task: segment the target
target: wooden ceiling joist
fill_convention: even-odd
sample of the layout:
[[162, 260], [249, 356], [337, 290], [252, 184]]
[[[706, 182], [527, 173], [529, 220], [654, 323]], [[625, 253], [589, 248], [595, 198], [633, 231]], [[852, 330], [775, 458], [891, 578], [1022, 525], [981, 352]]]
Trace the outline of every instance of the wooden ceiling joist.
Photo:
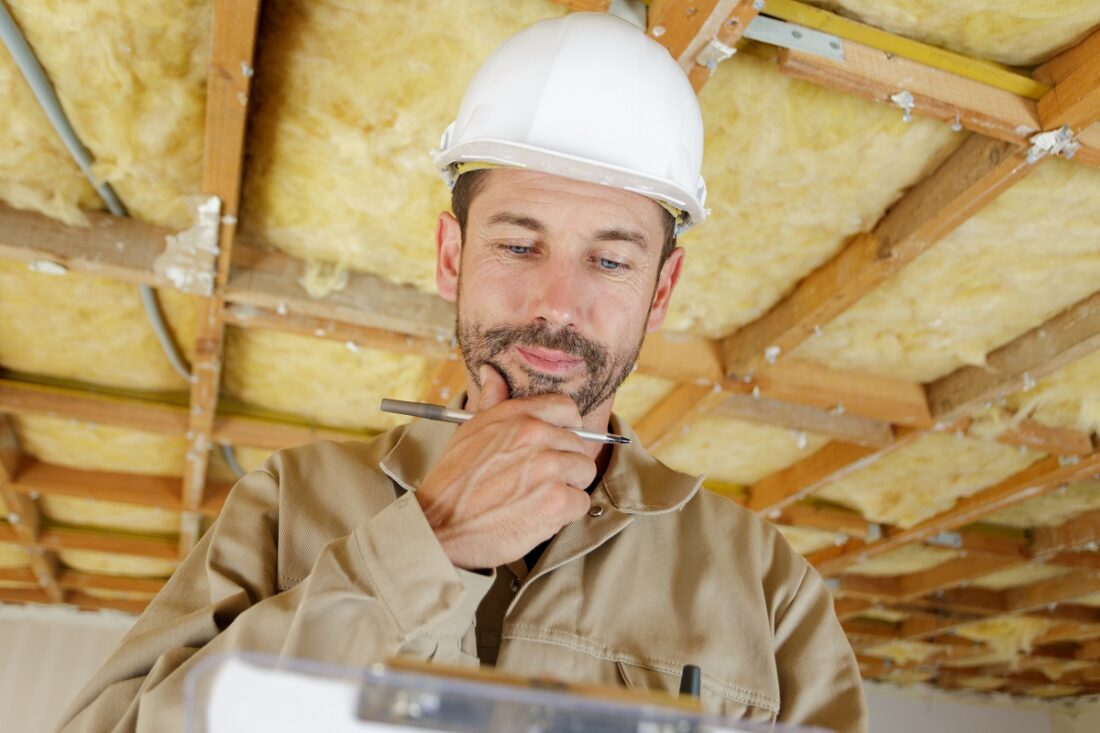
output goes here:
[[201, 527], [200, 506], [203, 500], [221, 379], [224, 336], [224, 292], [230, 274], [242, 183], [247, 115], [260, 6], [260, 0], [214, 0], [210, 62], [208, 68], [205, 110], [202, 193], [206, 196], [216, 196], [221, 202], [221, 219], [217, 240], [218, 250], [214, 294], [199, 303], [193, 363], [191, 367], [191, 391], [187, 437], [189, 443], [184, 466], [183, 487], [184, 510], [182, 514], [179, 553], [185, 557], [197, 542]]
[[1036, 69], [1035, 75], [1053, 88], [1038, 101], [1038, 113], [1044, 130], [1056, 129], [1065, 125], [1077, 133], [1100, 121], [1100, 28], [1076, 45]]

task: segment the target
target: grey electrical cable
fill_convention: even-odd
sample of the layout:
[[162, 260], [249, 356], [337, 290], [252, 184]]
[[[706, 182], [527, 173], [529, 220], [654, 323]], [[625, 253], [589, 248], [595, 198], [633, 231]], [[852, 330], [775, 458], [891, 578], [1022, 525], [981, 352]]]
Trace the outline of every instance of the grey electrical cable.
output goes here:
[[221, 443], [220, 445], [222, 454], [224, 459], [237, 478], [242, 478], [246, 473], [240, 465], [232, 448], [228, 443]]
[[[67, 117], [51, 83], [4, 2], [0, 1], [0, 38], [6, 46], [44, 112], [74, 160], [104, 202], [111, 214], [120, 217], [128, 216], [127, 210], [109, 183], [100, 180], [91, 169], [94, 161], [90, 153], [80, 140]], [[154, 290], [149, 285], [140, 285], [142, 302], [159, 344], [175, 371], [186, 381], [191, 381], [190, 369], [170, 332]]]

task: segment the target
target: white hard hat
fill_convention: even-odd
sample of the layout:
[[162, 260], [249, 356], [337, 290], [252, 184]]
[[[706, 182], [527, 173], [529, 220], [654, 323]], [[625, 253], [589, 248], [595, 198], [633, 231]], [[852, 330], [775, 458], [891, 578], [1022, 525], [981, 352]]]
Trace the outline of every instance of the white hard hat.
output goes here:
[[574, 13], [537, 23], [508, 38], [483, 64], [467, 88], [456, 120], [446, 129], [432, 159], [450, 187], [467, 165], [518, 167], [606, 185], [642, 194], [680, 213], [680, 231], [704, 220], [706, 188], [702, 178], [703, 126], [697, 99], [689, 80], [667, 50], [629, 22], [604, 13]]

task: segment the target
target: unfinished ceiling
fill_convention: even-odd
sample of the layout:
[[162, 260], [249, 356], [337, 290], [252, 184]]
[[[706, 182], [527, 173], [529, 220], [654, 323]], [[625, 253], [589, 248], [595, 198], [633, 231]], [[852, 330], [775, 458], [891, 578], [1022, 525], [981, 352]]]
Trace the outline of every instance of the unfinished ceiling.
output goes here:
[[[865, 678], [970, 691], [1073, 699], [1100, 691], [1100, 236], [1100, 9], [1095, 2], [767, 1], [762, 11], [749, 0], [652, 1], [648, 31], [678, 59], [701, 95], [711, 220], [684, 237], [686, 268], [665, 330], [650, 337], [615, 406], [660, 459], [769, 520], [828, 578]], [[259, 2], [8, 2], [8, 7], [46, 72], [76, 132], [131, 217], [110, 215], [53, 130], [11, 57], [0, 51], [0, 200], [0, 458], [0, 600], [140, 611], [215, 516], [237, 471], [257, 468], [272, 451], [321, 438], [362, 439], [399, 422], [376, 409], [381, 396], [445, 401], [463, 389], [465, 373], [452, 344], [453, 311], [433, 291], [433, 220], [449, 202], [428, 158], [478, 63], [505, 37], [536, 20], [609, 2], [294, 0]], [[181, 292], [154, 264], [169, 236], [191, 227], [198, 195], [221, 198], [220, 259], [210, 264], [220, 297]], [[741, 38], [757, 13], [832, 33], [845, 58], [834, 59]], [[152, 286], [194, 378], [185, 380], [165, 357], [142, 303], [138, 284]], [[739, 50], [716, 67], [696, 62], [714, 40]]]

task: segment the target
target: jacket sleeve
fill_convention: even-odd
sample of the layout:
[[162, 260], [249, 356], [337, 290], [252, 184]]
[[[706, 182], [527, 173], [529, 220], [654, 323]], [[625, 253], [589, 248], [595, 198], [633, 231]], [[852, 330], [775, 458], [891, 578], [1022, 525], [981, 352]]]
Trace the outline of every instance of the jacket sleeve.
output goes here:
[[797, 589], [777, 615], [774, 640], [781, 695], [781, 707], [777, 722], [810, 726], [817, 726], [842, 733], [865, 733], [868, 729], [866, 704], [858, 665], [848, 640], [835, 614], [832, 597], [816, 570], [803, 561], [804, 571]]
[[148, 607], [114, 653], [70, 705], [59, 730], [65, 733], [182, 730], [184, 722], [184, 681], [190, 668], [209, 655], [241, 650], [312, 659], [343, 666], [363, 666], [400, 653], [452, 663], [475, 663], [476, 655], [467, 631], [493, 578], [455, 568], [446, 557], [412, 493], [407, 493], [355, 528], [351, 534], [328, 542], [317, 556], [308, 575], [291, 589], [278, 592], [278, 478], [263, 468], [246, 476], [234, 487], [219, 518]]

